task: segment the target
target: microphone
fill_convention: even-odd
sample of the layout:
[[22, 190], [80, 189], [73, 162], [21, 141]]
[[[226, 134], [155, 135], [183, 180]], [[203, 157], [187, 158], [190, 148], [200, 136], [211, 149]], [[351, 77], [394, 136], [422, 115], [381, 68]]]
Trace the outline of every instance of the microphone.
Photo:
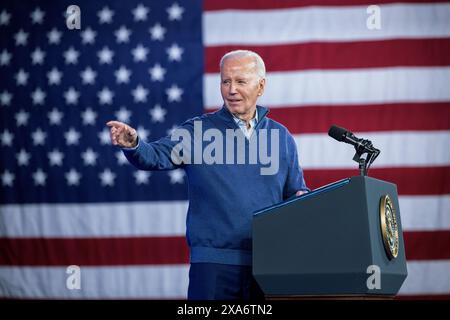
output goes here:
[[358, 138], [351, 132], [344, 128], [336, 126], [337, 125], [332, 125], [328, 131], [328, 135], [338, 141], [343, 142], [350, 144], [354, 146], [357, 152], [361, 154], [366, 152], [371, 153], [379, 153], [378, 149], [373, 148], [372, 143], [368, 140]]
[[[347, 143], [353, 145], [356, 151], [353, 160], [359, 163], [360, 174], [365, 177], [370, 166], [380, 153], [380, 150], [373, 147], [372, 142], [366, 139], [362, 139], [357, 137], [351, 132], [344, 128], [339, 127], [333, 124], [328, 131], [328, 135], [338, 141]], [[367, 154], [366, 158], [361, 157], [364, 153], [368, 153]]]

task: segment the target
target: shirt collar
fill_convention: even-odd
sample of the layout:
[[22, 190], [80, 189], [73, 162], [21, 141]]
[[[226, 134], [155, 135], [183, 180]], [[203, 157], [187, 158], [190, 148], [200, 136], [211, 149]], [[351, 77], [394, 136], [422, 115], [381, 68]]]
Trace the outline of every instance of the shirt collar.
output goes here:
[[[258, 111], [259, 110], [255, 109], [255, 116], [249, 121], [253, 124], [259, 123], [258, 122]], [[245, 122], [237, 117], [233, 114], [232, 113], [233, 119], [235, 122], [235, 123], [239, 125], [240, 124], [244, 124]]]

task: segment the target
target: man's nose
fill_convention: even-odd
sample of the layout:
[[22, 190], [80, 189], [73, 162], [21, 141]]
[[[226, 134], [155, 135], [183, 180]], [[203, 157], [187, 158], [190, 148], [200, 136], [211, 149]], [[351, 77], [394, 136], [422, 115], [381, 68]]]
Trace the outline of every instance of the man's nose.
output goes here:
[[236, 85], [232, 83], [230, 84], [229, 93], [233, 95], [236, 94], [237, 94], [236, 87]]

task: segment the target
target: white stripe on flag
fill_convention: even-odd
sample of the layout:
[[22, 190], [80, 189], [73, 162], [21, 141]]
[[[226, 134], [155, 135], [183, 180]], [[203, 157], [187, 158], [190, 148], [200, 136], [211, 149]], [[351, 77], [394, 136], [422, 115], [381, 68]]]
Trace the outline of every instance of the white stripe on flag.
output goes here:
[[81, 289], [67, 289], [66, 282], [70, 274], [66, 273], [68, 267], [0, 267], [0, 297], [17, 298], [50, 298], [78, 299], [82, 298], [89, 299], [108, 299], [121, 298], [130, 299], [137, 298], [141, 299], [176, 298], [183, 298], [187, 297], [188, 277], [188, 265], [165, 265], [161, 266], [139, 266], [117, 267], [92, 267], [80, 266]]
[[429, 260], [427, 261], [410, 261], [407, 263], [408, 275], [398, 295], [415, 295], [438, 294], [448, 294], [450, 291], [450, 260], [444, 260], [436, 261]]
[[185, 230], [186, 214], [188, 205], [188, 201], [175, 201], [171, 202], [142, 202], [120, 203], [76, 204], [40, 204], [0, 205], [0, 219], [1, 223], [0, 236], [17, 237], [61, 237], [65, 238], [84, 237], [112, 237], [135, 236], [185, 236]]
[[316, 41], [352, 41], [407, 38], [425, 38], [446, 37], [450, 36], [450, 4], [391, 4], [380, 6], [381, 29], [368, 29], [367, 21], [370, 16], [367, 12], [368, 6], [334, 7], [313, 7], [267, 10], [227, 10], [206, 12], [203, 17], [203, 38], [206, 46], [212, 46], [237, 44], [250, 45], [268, 45], [298, 43]]
[[[396, 167], [427, 166], [450, 165], [450, 148], [443, 146], [450, 146], [450, 131], [419, 131], [415, 132], [409, 131], [407, 132], [383, 132], [355, 133], [359, 137], [363, 137], [372, 141], [373, 145], [381, 150], [381, 153], [374, 163], [372, 167]], [[298, 148], [300, 165], [305, 169], [312, 168], [357, 168], [357, 163], [352, 160], [355, 150], [351, 145], [341, 143], [333, 139], [326, 134], [303, 134], [294, 136]]]
[[[185, 236], [185, 222], [187, 202], [174, 203], [173, 205], [148, 202], [123, 204], [130, 211], [125, 215], [123, 210], [118, 210], [117, 204], [104, 203], [100, 204], [68, 205], [45, 204], [39, 205], [9, 205], [0, 207], [0, 215], [3, 227], [1, 237], [22, 238], [31, 238], [35, 237], [50, 238], [96, 238], [114, 236], [112, 237], [167, 236]], [[401, 217], [403, 231], [432, 230], [450, 230], [450, 196], [399, 196]]]
[[401, 222], [403, 231], [425, 231], [446, 230], [450, 230], [450, 198], [449, 194], [444, 196], [399, 196], [399, 203], [401, 215]]
[[[267, 72], [267, 82], [264, 94], [258, 101], [259, 104], [271, 107], [297, 105], [364, 104], [404, 102], [417, 102], [450, 101], [450, 67], [426, 67], [416, 68], [392, 67], [388, 68], [333, 70], [320, 71], [314, 70], [286, 72]], [[216, 108], [224, 104], [220, 92], [220, 77], [218, 73], [204, 75], [204, 102], [206, 108]]]
[[[150, 266], [128, 267], [81, 267], [81, 290], [69, 290], [66, 286], [68, 275], [65, 268], [57, 267], [0, 267], [0, 283], [7, 284], [0, 287], [0, 297], [31, 298], [89, 298], [93, 299], [104, 298], [179, 298], [186, 297], [188, 282], [188, 265], [181, 265], [177, 266]], [[445, 259], [440, 261], [411, 261], [407, 262], [408, 276], [398, 294], [404, 295], [443, 294], [450, 292], [450, 261]]]

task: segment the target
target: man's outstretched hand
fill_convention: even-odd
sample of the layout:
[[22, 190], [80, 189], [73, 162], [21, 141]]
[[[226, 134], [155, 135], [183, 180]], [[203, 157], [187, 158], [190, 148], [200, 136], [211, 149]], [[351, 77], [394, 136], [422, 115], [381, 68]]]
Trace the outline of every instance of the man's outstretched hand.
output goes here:
[[133, 128], [126, 124], [118, 121], [110, 121], [105, 124], [110, 127], [110, 133], [112, 144], [115, 145], [126, 148], [134, 148], [137, 144], [137, 131]]

